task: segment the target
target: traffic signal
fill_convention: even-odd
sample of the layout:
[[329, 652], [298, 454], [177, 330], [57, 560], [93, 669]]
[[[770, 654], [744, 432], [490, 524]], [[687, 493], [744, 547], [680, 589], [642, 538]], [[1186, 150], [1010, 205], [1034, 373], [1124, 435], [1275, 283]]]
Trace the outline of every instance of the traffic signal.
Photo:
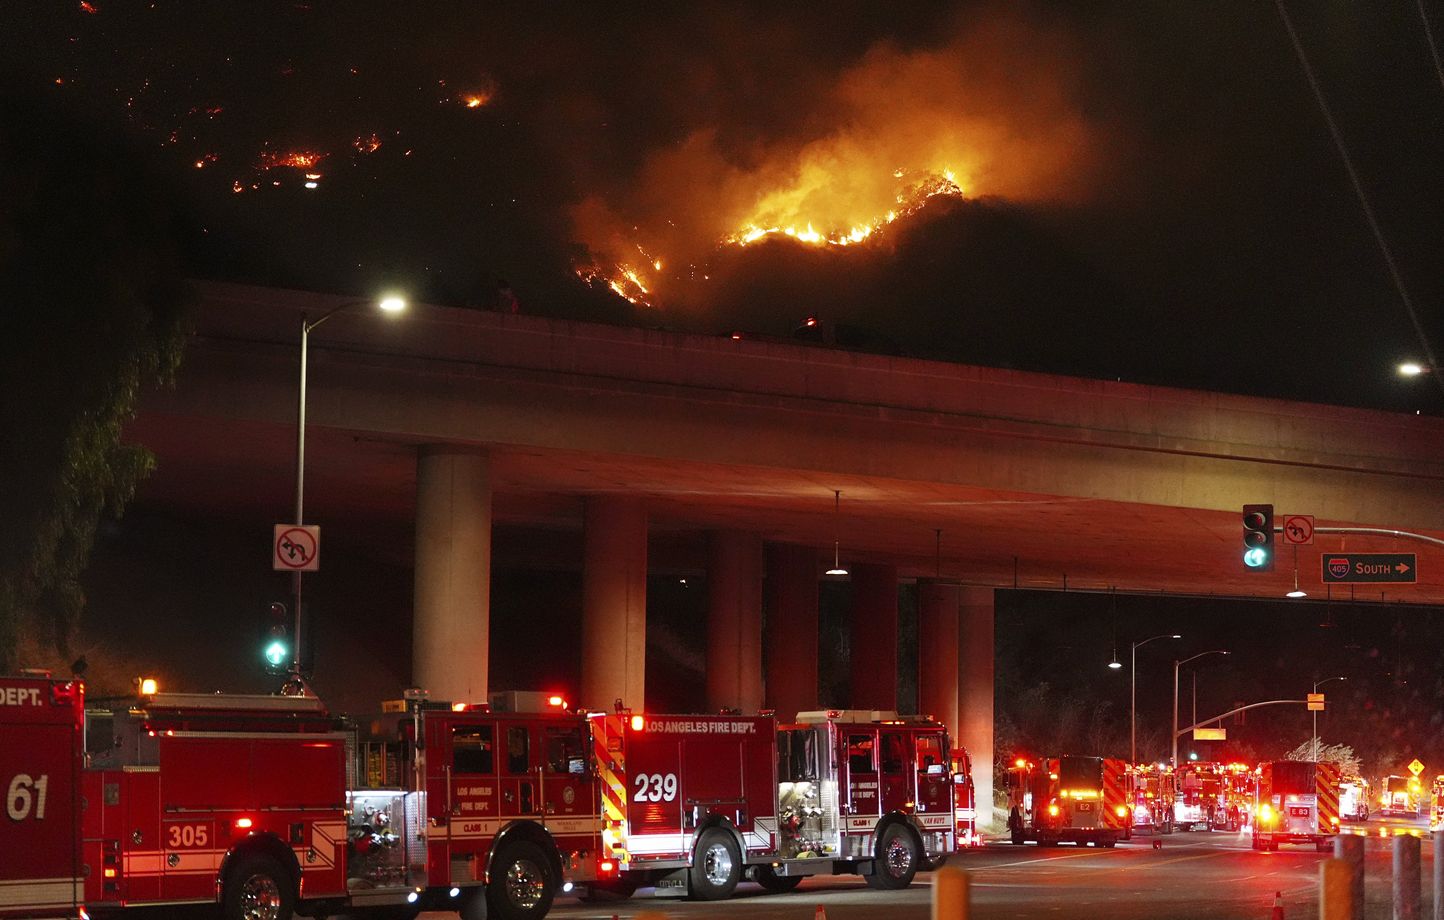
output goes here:
[[291, 625], [286, 606], [281, 603], [272, 603], [269, 607], [266, 631], [262, 640], [262, 654], [268, 670], [279, 672], [286, 670], [292, 658], [292, 646]]
[[1242, 513], [1244, 553], [1243, 560], [1250, 569], [1256, 571], [1271, 571], [1273, 567], [1274, 545], [1274, 507], [1270, 504], [1250, 504], [1243, 506]]

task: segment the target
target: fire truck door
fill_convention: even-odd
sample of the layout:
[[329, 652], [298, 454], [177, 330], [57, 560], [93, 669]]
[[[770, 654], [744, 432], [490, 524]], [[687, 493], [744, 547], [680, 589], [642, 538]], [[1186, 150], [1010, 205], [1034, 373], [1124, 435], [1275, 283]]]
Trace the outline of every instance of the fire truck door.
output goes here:
[[541, 797], [545, 823], [556, 835], [585, 834], [595, 829], [595, 796], [592, 788], [593, 780], [587, 762], [586, 736], [581, 723], [543, 727], [544, 751]]
[[504, 735], [501, 757], [502, 773], [501, 788], [502, 802], [501, 809], [503, 818], [533, 818], [540, 815], [542, 807], [537, 758], [534, 754], [535, 743], [533, 727], [523, 723], [503, 723], [501, 727]]
[[163, 860], [160, 813], [160, 775], [158, 767], [132, 767], [125, 769], [121, 795], [125, 806], [126, 820], [121, 833], [123, 893], [127, 900], [156, 900], [160, 898]]
[[914, 779], [912, 768], [913, 754], [911, 747], [911, 734], [904, 731], [885, 731], [880, 732], [881, 752], [881, 809], [883, 813], [894, 811], [906, 811], [916, 800], [913, 789]]
[[[435, 865], [450, 866], [454, 883], [478, 878], [476, 856], [486, 851], [499, 826], [499, 798], [495, 742], [496, 725], [487, 723], [452, 724], [441, 743], [434, 747], [428, 762], [444, 765], [447, 798], [440, 804], [450, 831], [446, 839], [449, 851], [433, 852], [432, 860]], [[442, 799], [433, 792], [432, 799]]]
[[915, 809], [920, 812], [947, 812], [951, 807], [951, 789], [944, 755], [941, 734], [917, 734], [915, 740], [917, 796]]
[[847, 800], [849, 815], [855, 817], [870, 816], [879, 817], [879, 777], [876, 761], [877, 732], [854, 732], [847, 735], [847, 761], [848, 767]]

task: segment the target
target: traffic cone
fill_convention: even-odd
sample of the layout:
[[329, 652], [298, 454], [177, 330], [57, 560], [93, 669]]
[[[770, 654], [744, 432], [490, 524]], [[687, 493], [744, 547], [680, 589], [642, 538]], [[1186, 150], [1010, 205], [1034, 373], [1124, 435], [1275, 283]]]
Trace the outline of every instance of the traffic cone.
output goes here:
[[1275, 897], [1273, 903], [1270, 920], [1285, 920], [1283, 903], [1281, 897], [1281, 892], [1276, 891]]
[[827, 920], [824, 905], [818, 904], [815, 909], [814, 916], [814, 920]]

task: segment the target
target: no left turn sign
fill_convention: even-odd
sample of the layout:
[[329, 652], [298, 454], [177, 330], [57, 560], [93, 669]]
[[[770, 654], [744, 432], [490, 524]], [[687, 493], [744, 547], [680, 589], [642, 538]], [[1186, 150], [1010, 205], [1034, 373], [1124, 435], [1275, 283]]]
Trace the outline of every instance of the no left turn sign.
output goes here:
[[319, 570], [319, 525], [302, 525], [278, 524], [273, 527], [273, 571], [313, 572]]

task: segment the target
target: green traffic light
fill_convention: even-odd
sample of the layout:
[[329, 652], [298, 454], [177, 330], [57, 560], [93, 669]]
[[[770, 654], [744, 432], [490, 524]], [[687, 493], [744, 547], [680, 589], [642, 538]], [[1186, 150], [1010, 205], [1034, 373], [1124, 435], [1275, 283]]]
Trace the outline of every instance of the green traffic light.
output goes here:
[[1252, 568], [1257, 568], [1267, 564], [1269, 556], [1268, 551], [1260, 547], [1255, 547], [1247, 550], [1243, 555], [1243, 560], [1245, 564]]
[[287, 644], [281, 640], [277, 639], [268, 644], [264, 650], [264, 656], [268, 663], [273, 666], [280, 666], [284, 664], [289, 660], [290, 654]]

